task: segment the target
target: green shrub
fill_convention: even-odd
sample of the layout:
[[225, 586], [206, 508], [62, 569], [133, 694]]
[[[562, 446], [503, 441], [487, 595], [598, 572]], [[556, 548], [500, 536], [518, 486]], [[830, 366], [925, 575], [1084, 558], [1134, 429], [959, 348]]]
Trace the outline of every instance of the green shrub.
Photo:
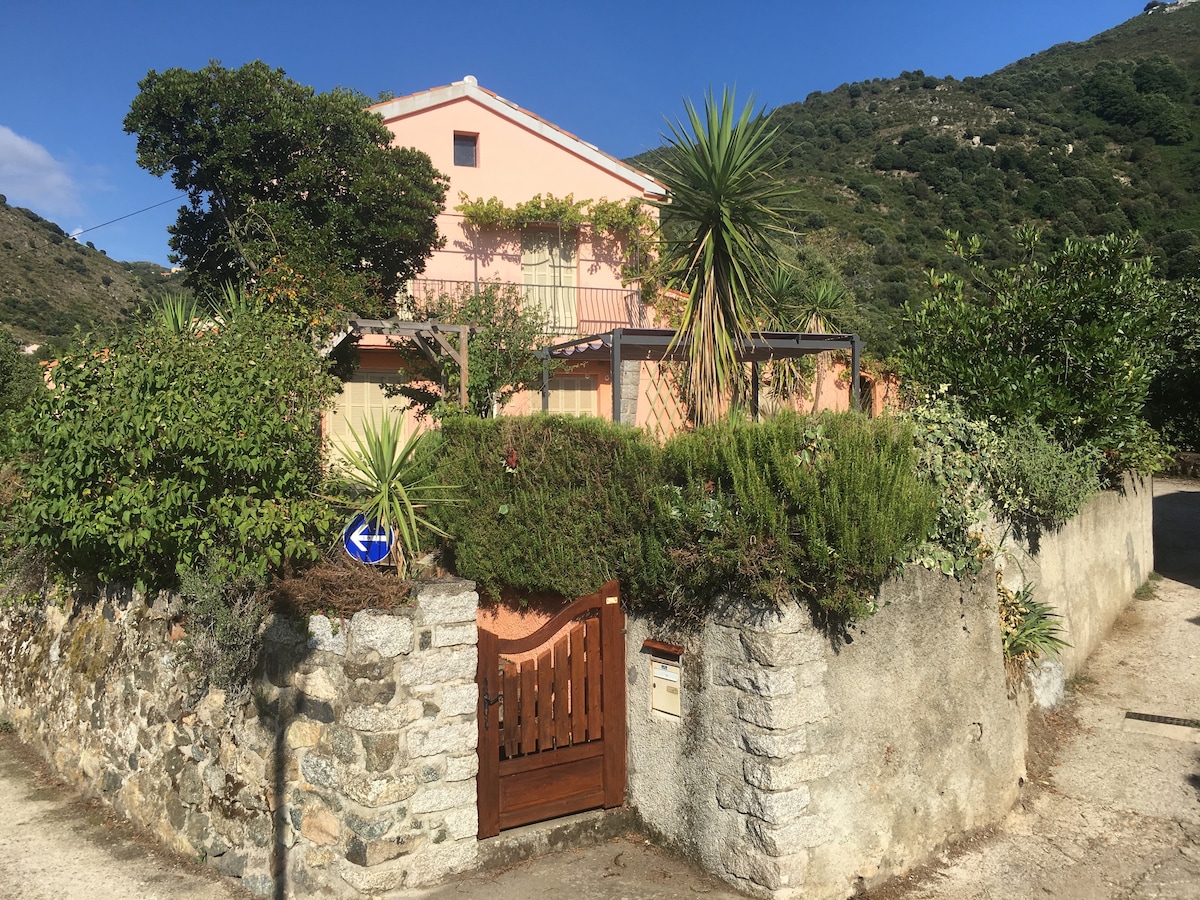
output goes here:
[[571, 598], [592, 592], [612, 578], [621, 578], [627, 599], [637, 604], [662, 591], [666, 563], [655, 543], [650, 517], [654, 493], [661, 490], [658, 451], [640, 431], [595, 419], [540, 415], [483, 420], [459, 415], [443, 421], [442, 444], [434, 454], [434, 482], [462, 486], [463, 503], [429, 508], [428, 518], [451, 535], [448, 561], [459, 575], [476, 581], [482, 593], [498, 598], [506, 587], [525, 593], [552, 593]]
[[913, 422], [914, 441], [917, 449], [917, 470], [937, 491], [935, 520], [927, 539], [916, 550], [913, 560], [931, 569], [940, 569], [944, 574], [958, 576], [979, 571], [982, 561], [991, 551], [982, 542], [982, 529], [990, 508], [989, 467], [998, 450], [999, 439], [987, 422], [972, 419], [966, 415], [960, 402], [943, 391], [921, 395], [911, 402], [904, 416]]
[[[954, 274], [931, 275], [932, 294], [921, 303], [906, 307], [907, 337], [903, 358], [905, 376], [928, 387], [946, 384], [971, 418], [1019, 421], [1031, 416], [1067, 448], [1096, 447], [1104, 454], [1106, 475], [1132, 468], [1153, 470], [1159, 448], [1141, 418], [1161, 347], [1167, 308], [1161, 284], [1154, 278], [1150, 261], [1139, 255], [1133, 238], [1111, 236], [1094, 242], [1067, 241], [1044, 262], [1029, 261], [1012, 268], [988, 271], [979, 261], [980, 241], [961, 242], [951, 234], [951, 245], [957, 255], [971, 260], [970, 280]], [[1030, 228], [1016, 235], [1031, 257], [1039, 236]]]
[[505, 588], [573, 597], [594, 591], [608, 578], [621, 578], [627, 603], [633, 608], [689, 620], [703, 620], [721, 601], [737, 595], [761, 604], [805, 599], [823, 619], [841, 622], [868, 614], [878, 585], [926, 534], [934, 516], [935, 491], [914, 474], [911, 426], [895, 420], [870, 420], [853, 414], [809, 419], [788, 414], [760, 424], [725, 423], [675, 437], [661, 451], [636, 431], [597, 420], [541, 416], [492, 420], [448, 419], [433, 473], [437, 482], [471, 485], [465, 503], [429, 510], [439, 525], [453, 535], [448, 562], [459, 575], [476, 580], [483, 591], [497, 597]]
[[261, 597], [262, 582], [248, 578], [230, 579], [208, 567], [201, 572], [185, 567], [179, 574], [179, 592], [185, 601], [186, 635], [182, 645], [188, 667], [194, 677], [190, 685], [194, 697], [198, 698], [208, 686], [230, 691], [236, 696], [243, 694], [256, 663], [261, 641], [260, 628], [265, 610]]
[[62, 573], [153, 586], [172, 586], [178, 569], [211, 566], [222, 578], [261, 577], [294, 561], [314, 558], [335, 521], [330, 505], [314, 495], [321, 478], [318, 428], [321, 411], [334, 387], [316, 350], [266, 317], [249, 317], [220, 327], [182, 335], [154, 323], [102, 347], [85, 341], [63, 354], [53, 372], [53, 390], [38, 391], [20, 418], [17, 469], [27, 495], [21, 507], [18, 540], [26, 547], [45, 552]]
[[996, 515], [1013, 526], [1017, 535], [1035, 542], [1042, 531], [1056, 528], [1075, 516], [1086, 499], [1099, 491], [1101, 460], [1099, 453], [1087, 445], [1068, 451], [1034, 420], [1024, 419], [1005, 429], [1000, 438], [1000, 447], [990, 463], [990, 490]]
[[[820, 616], [839, 622], [859, 618], [873, 610], [873, 596], [884, 578], [900, 565], [933, 524], [935, 490], [918, 479], [914, 471], [911, 426], [892, 419], [871, 420], [855, 415], [830, 415], [809, 419], [787, 414], [760, 424], [729, 422], [675, 437], [665, 448], [666, 470], [678, 493], [672, 519], [679, 525], [671, 543], [678, 591], [673, 611], [698, 613], [733, 590], [761, 602], [779, 602], [794, 598], [808, 601]], [[700, 610], [679, 609], [680, 602], [700, 605]]]

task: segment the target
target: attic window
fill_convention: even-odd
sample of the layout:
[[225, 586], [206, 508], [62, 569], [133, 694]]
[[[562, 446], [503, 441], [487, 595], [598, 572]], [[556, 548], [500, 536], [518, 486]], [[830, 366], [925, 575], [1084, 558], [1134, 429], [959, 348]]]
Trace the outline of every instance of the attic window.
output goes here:
[[453, 160], [455, 166], [478, 167], [477, 156], [478, 134], [456, 133], [453, 137]]

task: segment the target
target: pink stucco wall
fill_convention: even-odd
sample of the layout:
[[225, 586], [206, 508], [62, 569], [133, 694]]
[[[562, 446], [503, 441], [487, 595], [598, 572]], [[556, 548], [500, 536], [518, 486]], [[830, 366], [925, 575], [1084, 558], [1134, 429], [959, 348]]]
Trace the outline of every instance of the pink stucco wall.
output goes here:
[[[521, 282], [520, 235], [515, 231], [470, 228], [454, 210], [463, 193], [470, 199], [496, 197], [511, 207], [540, 194], [584, 200], [640, 198], [651, 196], [636, 180], [637, 172], [626, 178], [617, 174], [623, 166], [595, 149], [521, 109], [507, 115], [508, 105], [478, 87], [459, 84], [380, 104], [372, 109], [383, 116], [398, 145], [416, 147], [429, 155], [435, 167], [450, 178], [446, 209], [437, 222], [447, 244], [429, 260], [423, 278], [468, 281], [479, 279]], [[584, 227], [579, 234], [576, 283], [580, 287], [620, 288], [621, 247]], [[455, 133], [477, 135], [477, 166], [454, 166], [453, 145]]]

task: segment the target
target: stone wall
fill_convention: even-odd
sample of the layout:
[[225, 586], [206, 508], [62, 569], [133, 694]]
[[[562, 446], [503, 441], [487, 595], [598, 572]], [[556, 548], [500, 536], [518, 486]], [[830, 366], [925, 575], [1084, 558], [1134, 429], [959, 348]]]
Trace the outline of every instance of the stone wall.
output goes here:
[[[698, 634], [665, 633], [644, 620], [631, 620], [627, 634], [630, 755], [629, 797], [648, 830], [740, 889], [760, 897], [845, 897], [864, 884], [907, 869], [946, 839], [999, 820], [1013, 803], [1023, 771], [1025, 706], [1008, 695], [991, 570], [963, 583], [912, 566], [883, 588], [881, 612], [838, 642], [814, 627], [807, 609], [796, 607], [766, 613], [734, 608]], [[648, 636], [684, 645], [680, 718], [649, 709], [649, 655], [641, 645]]]
[[1121, 490], [1104, 492], [1090, 499], [1077, 516], [1057, 530], [1041, 535], [1036, 542], [1007, 540], [1002, 546], [1001, 558], [1006, 586], [1015, 590], [1025, 584], [1034, 585], [1034, 599], [1050, 604], [1060, 616], [1064, 639], [1071, 645], [1058, 654], [1066, 678], [1076, 674], [1107, 632], [1134, 591], [1146, 581], [1153, 569], [1152, 515], [1153, 509], [1152, 485], [1149, 479], [1126, 475]]
[[355, 897], [436, 882], [476, 864], [476, 595], [470, 582], [452, 581], [417, 586], [414, 605], [389, 612], [368, 609], [343, 622], [317, 616], [300, 623], [274, 616], [265, 631], [261, 670], [246, 697], [236, 702], [215, 689], [196, 697], [169, 602], [150, 605], [130, 591], [29, 610], [8, 610], [0, 621], [0, 712], [67, 777], [185, 854], [203, 858], [260, 895]]

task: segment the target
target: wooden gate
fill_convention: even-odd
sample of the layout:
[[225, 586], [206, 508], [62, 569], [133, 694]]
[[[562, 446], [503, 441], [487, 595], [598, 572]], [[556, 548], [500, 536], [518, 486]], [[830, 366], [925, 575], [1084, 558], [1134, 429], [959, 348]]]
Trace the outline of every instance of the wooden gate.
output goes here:
[[535, 632], [521, 639], [505, 639], [479, 628], [479, 741], [478, 805], [480, 838], [495, 836], [500, 830], [590, 809], [621, 806], [624, 801], [626, 761], [624, 666], [624, 618], [619, 604], [618, 583], [613, 580], [597, 593], [576, 600]]

